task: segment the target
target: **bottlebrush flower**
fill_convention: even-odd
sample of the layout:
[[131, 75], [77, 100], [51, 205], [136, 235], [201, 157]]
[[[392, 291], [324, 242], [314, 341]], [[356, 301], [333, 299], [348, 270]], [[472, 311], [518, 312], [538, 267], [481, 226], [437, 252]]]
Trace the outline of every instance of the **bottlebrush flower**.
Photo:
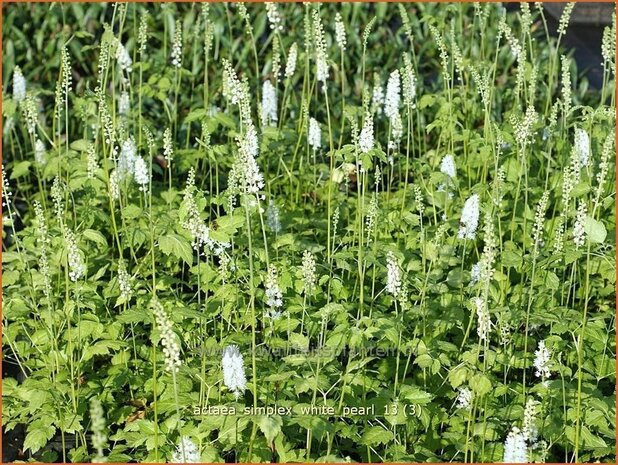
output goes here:
[[440, 171], [447, 176], [452, 179], [456, 179], [456, 166], [454, 158], [452, 154], [446, 154], [443, 158], [440, 165]]
[[124, 116], [128, 114], [130, 110], [130, 102], [129, 95], [127, 91], [122, 91], [122, 92], [119, 98], [118, 105], [118, 110], [119, 114]]
[[139, 189], [143, 192], [147, 192], [150, 181], [150, 176], [149, 169], [145, 161], [141, 156], [137, 156], [134, 163], [134, 176], [136, 183], [140, 186]]
[[266, 299], [265, 304], [269, 307], [266, 316], [273, 319], [279, 318], [281, 314], [280, 308], [283, 306], [282, 293], [278, 283], [277, 272], [275, 266], [271, 264], [268, 269], [268, 273], [265, 282], [265, 295]]
[[125, 262], [121, 259], [118, 264], [118, 283], [120, 291], [120, 295], [126, 300], [130, 300], [132, 292], [131, 278], [128, 272], [127, 273]]
[[335, 17], [335, 40], [342, 52], [345, 51], [347, 42], [345, 28], [341, 15], [338, 11]]
[[285, 77], [289, 79], [294, 75], [296, 68], [298, 51], [297, 44], [293, 43], [289, 50], [285, 70]]
[[513, 427], [505, 440], [503, 462], [506, 463], [529, 463], [528, 454], [526, 442], [523, 435], [517, 427]]
[[384, 108], [384, 112], [386, 116], [390, 119], [394, 118], [396, 113], [398, 114], [399, 110], [400, 100], [400, 75], [399, 70], [396, 70], [391, 73], [387, 85], [385, 101]]
[[123, 142], [117, 164], [117, 174], [120, 182], [132, 177], [137, 156], [137, 148], [134, 140], [131, 136]]
[[40, 166], [44, 166], [46, 163], [46, 150], [45, 145], [41, 140], [37, 138], [35, 144], [34, 150], [34, 154], [35, 162]]
[[457, 236], [461, 239], [474, 239], [478, 228], [480, 211], [479, 208], [479, 198], [478, 194], [472, 194], [466, 201], [462, 210], [462, 213], [460, 221], [460, 228]]
[[13, 100], [18, 103], [24, 100], [26, 96], [26, 81], [24, 77], [20, 67], [16, 66], [13, 73]]
[[523, 419], [522, 432], [522, 437], [531, 444], [537, 442], [538, 430], [536, 426], [536, 412], [539, 402], [532, 398], [528, 398], [525, 406]]
[[182, 64], [182, 24], [180, 20], [177, 20], [175, 24], [174, 40], [173, 41], [171, 55], [171, 62], [173, 66], [177, 68], [181, 68]]
[[380, 76], [376, 73], [374, 76], [374, 84], [372, 94], [372, 111], [375, 111], [378, 116], [382, 113], [384, 104], [384, 90]]
[[360, 152], [365, 153], [373, 149], [374, 145], [374, 126], [373, 117], [371, 113], [367, 112], [360, 135], [358, 140]]
[[171, 130], [168, 126], [164, 132], [163, 138], [164, 156], [165, 160], [169, 163], [173, 160], [173, 148]]
[[193, 441], [187, 436], [183, 436], [180, 442], [177, 446], [175, 451], [172, 456], [172, 461], [169, 463], [200, 463], [201, 459], [199, 451], [197, 447]]
[[480, 340], [484, 341], [488, 340], [491, 329], [493, 325], [492, 324], [489, 312], [487, 308], [487, 304], [481, 297], [476, 297], [472, 299], [478, 319], [477, 333]]
[[130, 55], [122, 43], [118, 39], [116, 50], [116, 58], [118, 65], [122, 71], [129, 73], [133, 72], [132, 71], [132, 60]]
[[242, 354], [240, 352], [236, 345], [229, 345], [224, 350], [222, 360], [222, 364], [224, 383], [227, 388], [234, 393], [236, 400], [246, 389], [246, 380]]
[[321, 130], [319, 125], [317, 121], [312, 117], [311, 117], [309, 121], [308, 138], [308, 142], [311, 147], [316, 151], [321, 147]]
[[91, 439], [93, 448], [97, 451], [97, 455], [93, 462], [103, 462], [103, 450], [107, 445], [107, 436], [105, 431], [106, 425], [103, 409], [100, 402], [97, 398], [93, 397], [90, 401], [90, 413], [92, 434]]
[[263, 84], [262, 97], [262, 126], [271, 125], [278, 121], [277, 108], [277, 100], [276, 91], [274, 87], [270, 81], [266, 80]]
[[543, 381], [549, 377], [551, 373], [550, 370], [550, 359], [551, 355], [548, 349], [546, 348], [544, 339], [538, 343], [537, 351], [536, 349], [535, 354], [534, 366], [536, 369], [536, 376], [541, 378]]
[[270, 27], [274, 32], [283, 32], [284, 30], [282, 17], [279, 11], [278, 12], [277, 4], [273, 2], [265, 2], [266, 11]]
[[109, 178], [109, 191], [112, 199], [115, 200], [119, 200], [120, 196], [120, 192], [119, 183], [117, 172], [116, 170], [113, 170], [110, 175]]
[[95, 174], [99, 167], [94, 144], [90, 143], [87, 150], [87, 175], [88, 179], [94, 179]]
[[575, 130], [574, 145], [577, 156], [580, 163], [580, 167], [585, 167], [589, 165], [590, 153], [590, 140], [587, 132], [580, 128], [576, 128]]
[[269, 201], [266, 213], [266, 223], [270, 230], [277, 234], [281, 231], [281, 224], [279, 216], [279, 209], [271, 199]]
[[185, 215], [183, 219], [181, 214], [181, 226], [188, 231], [192, 238], [192, 246], [197, 252], [203, 245], [210, 249], [214, 243], [210, 238], [210, 230], [202, 219], [195, 200], [195, 170], [191, 168], [188, 175], [181, 208]]
[[82, 254], [77, 246], [74, 232], [65, 227], [64, 235], [65, 245], [67, 252], [67, 257], [69, 272], [69, 276], [72, 281], [75, 282], [84, 276], [86, 269]]
[[586, 234], [585, 229], [585, 222], [587, 214], [587, 206], [584, 200], [580, 200], [578, 205], [576, 219], [573, 229], [573, 240], [577, 248], [584, 246]]
[[396, 298], [400, 295], [402, 289], [401, 276], [401, 271], [398, 264], [393, 252], [389, 251], [387, 254], [387, 280], [386, 291], [391, 294]]
[[177, 373], [181, 364], [180, 357], [180, 348], [177, 342], [175, 334], [173, 330], [173, 325], [161, 303], [154, 297], [151, 301], [151, 307], [156, 325], [160, 333], [160, 338], [165, 361], [165, 367], [168, 372]]
[[304, 251], [302, 259], [302, 270], [301, 268], [303, 283], [303, 291], [306, 295], [310, 293], [314, 290], [316, 283], [316, 264], [314, 256], [310, 251]]
[[326, 42], [324, 36], [324, 30], [321, 19], [319, 15], [319, 10], [315, 9], [313, 12], [313, 36], [315, 48], [316, 72], [316, 76], [317, 80], [325, 84], [329, 74], [328, 67], [326, 49]]
[[416, 95], [416, 78], [413, 67], [408, 54], [404, 54], [404, 66], [401, 71], [402, 81], [402, 90], [404, 105], [408, 107], [414, 107], [414, 102]]

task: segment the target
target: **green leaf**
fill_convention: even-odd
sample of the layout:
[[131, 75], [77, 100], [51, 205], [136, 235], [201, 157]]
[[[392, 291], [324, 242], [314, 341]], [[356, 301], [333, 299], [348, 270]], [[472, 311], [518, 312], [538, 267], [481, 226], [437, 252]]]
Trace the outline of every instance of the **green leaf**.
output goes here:
[[201, 109], [196, 109], [191, 111], [187, 116], [185, 119], [185, 123], [189, 123], [194, 121], [203, 119], [204, 117], [208, 115], [208, 111], [203, 108], [199, 108]]
[[91, 229], [87, 229], [82, 233], [85, 237], [102, 246], [101, 248], [104, 250], [107, 249], [108, 244], [103, 234], [98, 231]]
[[54, 426], [49, 425], [45, 425], [41, 423], [36, 423], [36, 427], [30, 430], [26, 436], [24, 442], [24, 450], [29, 450], [33, 453], [35, 453], [47, 444], [47, 443], [53, 436], [56, 430]]
[[15, 164], [12, 169], [10, 179], [14, 179], [27, 175], [29, 171], [29, 168], [31, 164], [29, 161], [22, 161], [22, 162]]
[[159, 248], [167, 255], [173, 255], [178, 258], [184, 260], [187, 264], [191, 265], [193, 261], [193, 252], [191, 246], [187, 240], [180, 236], [175, 234], [169, 234], [171, 235], [164, 236], [159, 239]]
[[125, 219], [131, 219], [138, 218], [142, 213], [142, 209], [134, 204], [130, 204], [126, 206], [122, 209], [122, 214]]
[[492, 390], [492, 384], [488, 377], [481, 374], [477, 374], [470, 380], [470, 385], [475, 393], [480, 396], [484, 395]]
[[605, 240], [607, 235], [607, 231], [605, 227], [601, 222], [596, 220], [589, 216], [587, 216], [584, 223], [584, 229], [586, 233], [589, 240], [594, 243], [603, 243]]
[[389, 442], [393, 439], [393, 433], [381, 427], [377, 426], [373, 426], [366, 430], [362, 436], [360, 440], [361, 444], [369, 446], [373, 446], [381, 444], [385, 444]]
[[73, 150], [80, 152], [86, 152], [88, 149], [91, 143], [87, 140], [83, 139], [79, 139], [79, 140], [74, 141], [70, 144], [70, 148]]
[[277, 415], [271, 417], [267, 416], [262, 417], [259, 422], [259, 427], [262, 432], [265, 436], [269, 444], [272, 444], [273, 441], [281, 431], [282, 421], [281, 417]]

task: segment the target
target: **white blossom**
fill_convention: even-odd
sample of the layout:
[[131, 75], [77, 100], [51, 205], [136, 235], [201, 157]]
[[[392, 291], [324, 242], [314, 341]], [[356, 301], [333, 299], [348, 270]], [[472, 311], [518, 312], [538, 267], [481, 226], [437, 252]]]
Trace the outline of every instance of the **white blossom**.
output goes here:
[[537, 351], [536, 349], [535, 354], [534, 366], [536, 370], [535, 374], [543, 380], [547, 379], [550, 375], [550, 359], [551, 355], [548, 349], [546, 348], [544, 339], [538, 343]]
[[321, 130], [319, 125], [317, 121], [312, 117], [311, 117], [309, 121], [308, 140], [309, 145], [316, 151], [321, 147]]
[[277, 234], [281, 231], [281, 224], [279, 214], [279, 210], [275, 203], [271, 200], [270, 200], [267, 207], [266, 216], [266, 223], [270, 230]]
[[90, 143], [87, 150], [87, 175], [88, 179], [94, 179], [95, 174], [99, 167], [94, 144]]
[[536, 442], [538, 437], [538, 430], [536, 426], [536, 418], [537, 412], [536, 412], [539, 402], [532, 398], [528, 398], [525, 406], [524, 413], [522, 429], [522, 435], [526, 441], [532, 444]]
[[584, 129], [580, 128], [576, 128], [575, 131], [574, 145], [581, 168], [585, 167], [589, 165], [590, 157], [590, 140], [588, 134]]
[[26, 81], [24, 77], [20, 67], [16, 66], [13, 73], [13, 99], [18, 103], [24, 100], [26, 96]]
[[165, 160], [169, 163], [173, 160], [173, 148], [171, 131], [170, 127], [165, 129], [163, 137], [164, 155]]
[[282, 17], [279, 11], [275, 2], [265, 2], [265, 5], [270, 27], [272, 31], [279, 32], [283, 32], [284, 30]]
[[70, 229], [65, 228], [64, 237], [69, 271], [68, 275], [73, 282], [75, 282], [85, 275], [86, 269], [82, 253], [77, 246], [75, 235]]
[[303, 251], [302, 264], [303, 290], [305, 294], [311, 293], [314, 289], [316, 284], [316, 264], [314, 256], [310, 251]]
[[110, 175], [109, 178], [109, 191], [112, 199], [115, 200], [119, 200], [120, 196], [120, 191], [119, 184], [118, 175], [116, 170], [113, 170]]
[[396, 70], [391, 73], [387, 84], [385, 101], [384, 106], [384, 112], [387, 117], [391, 119], [399, 112], [400, 98], [400, 75], [399, 70]]
[[42, 166], [46, 164], [46, 150], [45, 145], [41, 140], [37, 138], [35, 144], [34, 150], [34, 154], [35, 162], [40, 166]]
[[340, 13], [337, 11], [335, 18], [335, 40], [342, 52], [345, 51], [347, 42], [344, 22], [343, 21]]
[[526, 442], [524, 436], [517, 427], [513, 427], [505, 440], [503, 462], [506, 463], [529, 463], [528, 454]]
[[266, 299], [265, 303], [269, 308], [267, 312], [267, 317], [274, 319], [281, 317], [281, 311], [277, 309], [283, 306], [282, 293], [278, 283], [277, 272], [275, 266], [271, 264], [268, 268], [268, 273], [265, 282], [265, 295]]
[[103, 409], [99, 400], [94, 396], [90, 401], [90, 414], [92, 435], [91, 436], [92, 447], [97, 451], [97, 455], [93, 460], [93, 462], [102, 462], [104, 457], [103, 450], [107, 445], [106, 424]]
[[132, 72], [132, 60], [130, 55], [124, 46], [120, 41], [117, 41], [116, 56], [117, 63], [121, 70], [128, 73]]
[[402, 290], [401, 275], [401, 271], [393, 252], [389, 251], [387, 254], [387, 280], [386, 291], [391, 294], [396, 298], [400, 295]]
[[472, 299], [478, 319], [477, 333], [480, 340], [487, 341], [492, 327], [493, 326], [487, 306], [486, 302], [480, 297], [476, 297]]
[[236, 400], [246, 389], [246, 380], [242, 354], [240, 353], [239, 348], [235, 345], [229, 345], [224, 350], [222, 360], [222, 364], [224, 383], [227, 388], [234, 393]]
[[134, 170], [135, 162], [137, 158], [137, 148], [134, 139], [131, 137], [124, 141], [121, 147], [121, 151], [117, 163], [117, 168], [118, 180], [121, 182], [132, 177]]
[[454, 158], [452, 154], [446, 154], [443, 158], [440, 165], [440, 171], [447, 176], [452, 179], [456, 179], [456, 166]]
[[161, 343], [163, 347], [162, 351], [164, 355], [166, 370], [173, 373], [177, 373], [181, 364], [180, 357], [180, 348], [176, 339], [176, 336], [173, 330], [173, 324], [161, 303], [155, 298], [151, 300], [151, 308], [153, 312], [155, 322], [159, 331]]
[[177, 20], [175, 24], [174, 38], [172, 46], [171, 57], [171, 62], [173, 66], [177, 68], [181, 68], [182, 64], [182, 24], [180, 20]]
[[297, 44], [293, 43], [289, 50], [285, 70], [285, 77], [290, 78], [294, 75], [296, 68], [298, 51]]
[[265, 80], [263, 84], [262, 97], [262, 126], [271, 125], [278, 121], [277, 108], [277, 99], [276, 92], [275, 88], [269, 80]]
[[360, 135], [358, 140], [360, 152], [365, 153], [373, 149], [374, 145], [374, 126], [373, 117], [371, 113], [367, 112]]
[[128, 301], [131, 297], [132, 291], [131, 278], [126, 268], [125, 262], [121, 259], [118, 264], [118, 283], [121, 297]]
[[118, 111], [120, 115], [126, 115], [129, 113], [130, 109], [130, 102], [129, 95], [127, 91], [122, 91], [122, 92], [119, 98], [118, 105]]
[[457, 236], [461, 239], [474, 239], [479, 222], [479, 217], [480, 213], [479, 206], [479, 198], [478, 194], [472, 194], [466, 201], [462, 210], [462, 213], [460, 221], [460, 228]]
[[139, 189], [143, 192], [147, 192], [150, 181], [150, 176], [149, 169], [145, 161], [141, 156], [137, 156], [134, 163], [134, 176], [136, 183], [140, 186]]
[[468, 409], [471, 404], [473, 396], [472, 392], [466, 387], [460, 387], [458, 390], [458, 395], [456, 400], [458, 409]]
[[372, 110], [376, 112], [379, 116], [382, 113], [384, 105], [384, 89], [378, 74], [374, 75], [374, 81], [375, 81], [372, 93]]
[[180, 444], [178, 444], [172, 456], [172, 459], [170, 463], [200, 463], [201, 461], [200, 454], [198, 449], [194, 442], [187, 436], [183, 436], [181, 439]]
[[580, 200], [578, 205], [576, 219], [573, 229], [573, 240], [577, 248], [584, 246], [586, 234], [585, 229], [585, 222], [587, 214], [587, 206], [584, 200]]

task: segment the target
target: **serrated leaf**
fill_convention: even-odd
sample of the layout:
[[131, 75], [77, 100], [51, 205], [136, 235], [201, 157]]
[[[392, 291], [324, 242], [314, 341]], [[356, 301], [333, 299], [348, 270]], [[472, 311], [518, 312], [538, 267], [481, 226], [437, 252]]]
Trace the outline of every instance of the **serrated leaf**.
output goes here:
[[36, 428], [29, 431], [25, 438], [24, 443], [24, 450], [29, 450], [33, 453], [35, 453], [47, 444], [48, 441], [52, 438], [54, 434], [56, 429], [54, 426], [48, 425], [46, 426], [39, 424]]
[[193, 251], [188, 241], [180, 236], [175, 234], [172, 234], [161, 237], [159, 240], [159, 248], [167, 255], [172, 255], [184, 261], [190, 265], [193, 261]]
[[366, 430], [362, 436], [360, 440], [361, 444], [369, 446], [373, 446], [381, 444], [385, 444], [389, 442], [393, 439], [393, 433], [381, 427], [377, 426], [373, 426]]
[[271, 416], [265, 416], [261, 418], [258, 425], [260, 429], [265, 436], [269, 444], [272, 444], [273, 441], [281, 431], [282, 421], [281, 417], [277, 415]]

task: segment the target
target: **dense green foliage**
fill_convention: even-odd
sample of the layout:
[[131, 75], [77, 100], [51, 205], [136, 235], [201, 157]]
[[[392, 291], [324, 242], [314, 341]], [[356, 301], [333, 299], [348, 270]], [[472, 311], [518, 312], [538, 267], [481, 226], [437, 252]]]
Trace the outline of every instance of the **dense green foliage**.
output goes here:
[[[12, 459], [52, 461], [171, 461], [185, 453], [185, 461], [407, 461], [502, 462], [509, 432], [529, 461], [615, 461], [615, 56], [615, 26], [604, 37], [604, 88], [592, 89], [555, 38], [551, 38], [541, 8], [505, 12], [501, 4], [281, 4], [269, 11], [261, 4], [53, 4], [6, 4], [3, 19], [3, 201], [3, 427], [24, 449]], [[230, 344], [238, 346], [247, 382], [240, 375]], [[266, 80], [274, 86], [276, 105], [261, 96], [270, 91]], [[277, 412], [244, 412], [244, 408], [278, 407]], [[294, 72], [288, 62], [294, 45], [299, 54]], [[395, 89], [395, 69], [403, 86], [401, 102]], [[346, 30], [345, 50], [335, 26]], [[389, 81], [385, 105], [378, 98]], [[20, 69], [28, 92], [21, 92]], [[326, 80], [316, 71], [326, 64]], [[234, 416], [215, 408], [237, 409]]]

